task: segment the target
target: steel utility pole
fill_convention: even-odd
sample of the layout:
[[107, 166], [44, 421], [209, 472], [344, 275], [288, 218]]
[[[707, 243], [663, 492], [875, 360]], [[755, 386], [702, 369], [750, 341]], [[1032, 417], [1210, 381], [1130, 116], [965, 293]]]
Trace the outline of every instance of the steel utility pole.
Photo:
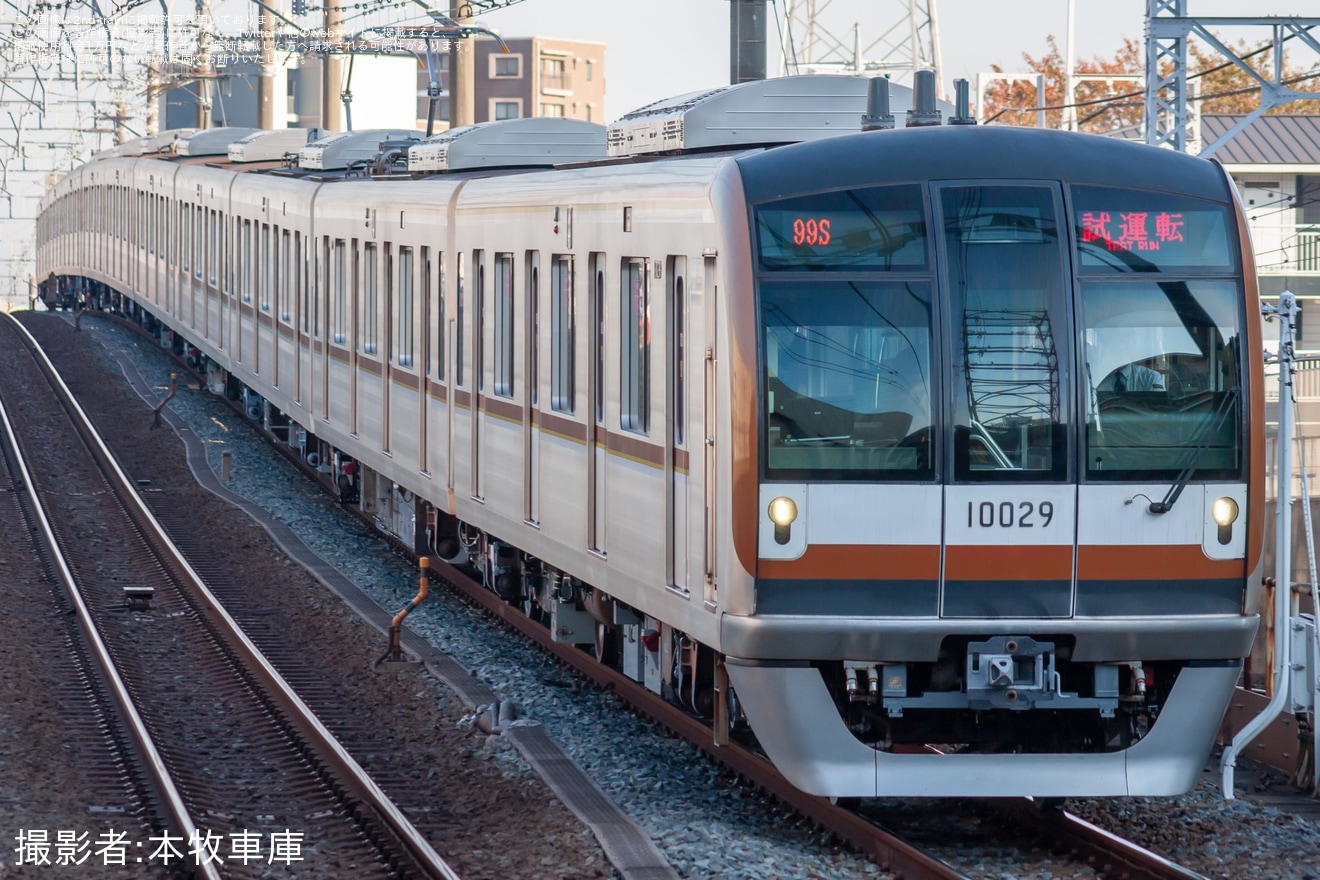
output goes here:
[[258, 99], [258, 127], [268, 130], [275, 128], [275, 66], [274, 62], [275, 42], [275, 17], [272, 11], [263, 6], [258, 6], [259, 58]]
[[[197, 84], [198, 101], [196, 125], [198, 129], [208, 129], [210, 125], [212, 107], [211, 90], [214, 69], [211, 56], [211, 12], [209, 0], [196, 0], [196, 10], [198, 19]], [[168, 28], [169, 24], [167, 19], [165, 27]], [[147, 92], [151, 93], [150, 84]]]
[[[450, 51], [449, 90], [449, 120], [451, 129], [475, 123], [474, 103], [475, 45], [471, 40], [457, 39], [451, 42]], [[450, 0], [450, 18], [461, 27], [472, 24], [472, 4], [459, 0]], [[522, 75], [530, 77], [531, 72], [524, 70]], [[523, 59], [524, 65], [534, 59]], [[459, 17], [466, 12], [468, 17]]]
[[736, 84], [749, 81], [765, 79], [767, 75], [766, 20], [766, 0], [730, 0], [730, 84]]
[[[321, 99], [322, 103], [321, 126], [326, 132], [337, 132], [343, 130], [343, 107], [340, 101], [340, 95], [343, 84], [343, 56], [332, 52], [327, 52], [322, 61], [322, 78]], [[343, 21], [344, 7], [340, 4], [346, 0], [326, 0], [324, 19], [327, 43], [336, 44], [343, 40]]]

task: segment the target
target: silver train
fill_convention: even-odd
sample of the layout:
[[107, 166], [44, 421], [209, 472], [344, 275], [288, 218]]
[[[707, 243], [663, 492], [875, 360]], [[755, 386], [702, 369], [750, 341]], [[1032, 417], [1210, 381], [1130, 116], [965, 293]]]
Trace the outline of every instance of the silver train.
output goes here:
[[827, 796], [1160, 795], [1185, 791], [1197, 780], [1257, 629], [1264, 493], [1261, 345], [1251, 250], [1231, 179], [1214, 163], [1111, 139], [1034, 130], [938, 124], [859, 132], [867, 84], [839, 77], [757, 82], [659, 103], [606, 128], [542, 119], [472, 126], [379, 158], [364, 170], [320, 171], [167, 154], [95, 158], [52, 187], [39, 219], [38, 273], [142, 319], [203, 367], [214, 390], [244, 397], [251, 413], [339, 481], [341, 496], [419, 552], [478, 568], [489, 588], [628, 675], [711, 719], [716, 741], [750, 735], [801, 789]]

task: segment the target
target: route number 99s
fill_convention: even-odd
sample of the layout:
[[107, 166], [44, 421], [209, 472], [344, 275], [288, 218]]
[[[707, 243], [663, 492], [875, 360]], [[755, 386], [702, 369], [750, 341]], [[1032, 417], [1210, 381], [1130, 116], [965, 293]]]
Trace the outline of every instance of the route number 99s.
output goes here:
[[1051, 524], [1054, 514], [1054, 506], [1051, 501], [1033, 502], [1028, 501], [1016, 502], [1008, 501], [996, 502], [988, 501], [976, 502], [968, 501], [968, 528], [1046, 528]]

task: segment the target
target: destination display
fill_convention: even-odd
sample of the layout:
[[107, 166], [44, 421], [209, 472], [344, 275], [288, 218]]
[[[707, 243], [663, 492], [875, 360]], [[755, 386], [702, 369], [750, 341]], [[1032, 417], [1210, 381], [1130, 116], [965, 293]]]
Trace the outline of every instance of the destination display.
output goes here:
[[927, 264], [926, 229], [919, 185], [901, 185], [819, 193], [767, 203], [755, 209], [756, 231], [761, 270], [816, 270], [901, 271], [922, 270]]
[[1081, 266], [1084, 271], [1156, 272], [1198, 270], [1228, 273], [1235, 265], [1228, 229], [1227, 207], [1204, 201], [1167, 194], [1097, 187], [1073, 187], [1073, 206]]

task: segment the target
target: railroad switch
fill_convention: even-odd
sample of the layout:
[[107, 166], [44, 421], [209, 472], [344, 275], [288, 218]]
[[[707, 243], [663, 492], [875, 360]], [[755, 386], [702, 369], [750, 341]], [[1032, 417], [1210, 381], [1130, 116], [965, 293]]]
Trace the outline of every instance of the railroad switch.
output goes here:
[[125, 603], [130, 611], [150, 611], [151, 602], [154, 597], [154, 588], [149, 586], [131, 586], [124, 586]]

